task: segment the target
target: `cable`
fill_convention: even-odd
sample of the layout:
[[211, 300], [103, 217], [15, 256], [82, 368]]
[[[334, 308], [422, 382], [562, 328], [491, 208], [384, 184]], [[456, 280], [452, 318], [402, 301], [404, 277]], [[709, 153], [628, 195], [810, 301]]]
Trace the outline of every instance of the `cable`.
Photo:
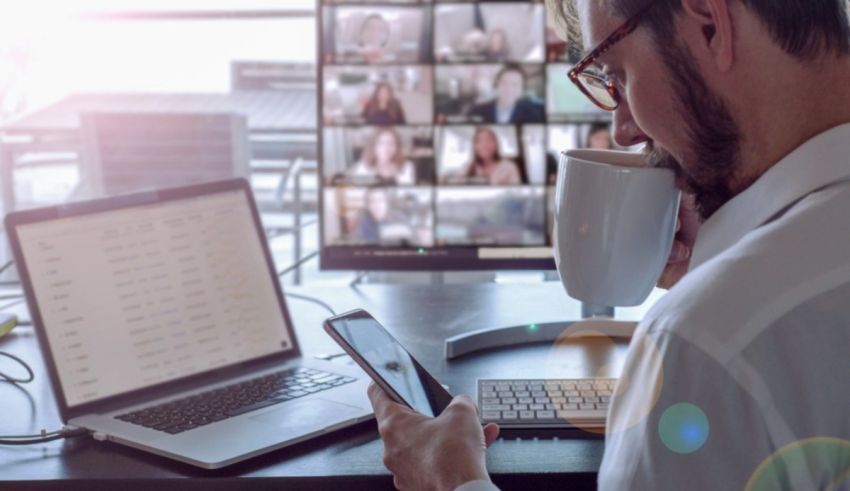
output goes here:
[[26, 445], [39, 444], [57, 440], [79, 436], [85, 434], [87, 430], [80, 428], [74, 428], [66, 426], [59, 430], [51, 432], [47, 432], [43, 430], [40, 434], [36, 435], [4, 436], [0, 436], [0, 445]]
[[322, 307], [332, 314], [330, 315], [336, 315], [336, 313], [332, 307], [328, 304], [321, 300], [313, 297], [292, 293], [284, 292], [284, 295], [293, 298], [298, 299], [316, 304]]
[[278, 277], [281, 277], [295, 270], [308, 261], [319, 255], [319, 251], [315, 251], [303, 257], [288, 267], [278, 272]]
[[12, 259], [1, 266], [0, 267], [0, 274], [1, 274], [14, 265], [14, 261]]
[[6, 352], [0, 351], [0, 356], [4, 356], [9, 358], [17, 362], [25, 369], [28, 374], [28, 379], [16, 378], [12, 377], [8, 375], [3, 372], [0, 372], [0, 379], [13, 384], [24, 384], [32, 382], [34, 379], [34, 373], [30, 366], [25, 362], [21, 359], [16, 356]]

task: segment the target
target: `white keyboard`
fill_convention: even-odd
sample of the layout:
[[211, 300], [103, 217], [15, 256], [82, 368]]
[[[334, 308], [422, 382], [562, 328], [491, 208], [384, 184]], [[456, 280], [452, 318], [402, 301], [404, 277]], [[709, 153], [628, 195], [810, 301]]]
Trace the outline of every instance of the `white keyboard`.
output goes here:
[[604, 428], [609, 402], [616, 382], [615, 378], [586, 378], [578, 379], [478, 379], [478, 402], [482, 423], [494, 422], [505, 428]]

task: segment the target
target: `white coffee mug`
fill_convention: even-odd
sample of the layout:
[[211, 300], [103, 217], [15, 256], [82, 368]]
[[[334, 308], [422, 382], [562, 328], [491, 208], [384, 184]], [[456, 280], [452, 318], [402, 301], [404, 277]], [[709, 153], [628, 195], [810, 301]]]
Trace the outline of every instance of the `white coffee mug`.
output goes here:
[[680, 197], [673, 170], [648, 167], [643, 156], [634, 153], [604, 150], [571, 150], [561, 154], [557, 182], [553, 239], [555, 260], [559, 274], [569, 296], [590, 304], [605, 306], [632, 306], [641, 304], [648, 296], [659, 279], [670, 253], [675, 233]]

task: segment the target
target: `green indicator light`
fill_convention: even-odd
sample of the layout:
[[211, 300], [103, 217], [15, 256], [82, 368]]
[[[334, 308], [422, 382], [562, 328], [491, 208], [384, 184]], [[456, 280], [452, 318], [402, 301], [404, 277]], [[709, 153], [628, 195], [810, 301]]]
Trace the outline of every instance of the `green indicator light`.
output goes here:
[[536, 332], [538, 329], [538, 325], [535, 323], [533, 323], [529, 325], [528, 328], [531, 332]]
[[425, 251], [423, 248], [420, 248], [419, 247], [418, 252], [420, 255], [424, 255]]

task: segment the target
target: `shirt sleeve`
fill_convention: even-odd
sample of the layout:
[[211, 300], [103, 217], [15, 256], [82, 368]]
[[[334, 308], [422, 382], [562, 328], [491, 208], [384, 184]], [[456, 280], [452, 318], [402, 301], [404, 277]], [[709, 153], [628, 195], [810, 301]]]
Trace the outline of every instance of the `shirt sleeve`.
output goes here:
[[599, 474], [598, 490], [603, 491], [622, 490], [743, 489], [761, 463], [771, 454], [773, 447], [762, 408], [750, 389], [731, 373], [728, 360], [722, 360], [673, 332], [644, 332], [635, 335], [620, 379], [614, 392], [608, 417], [605, 452]]
[[500, 491], [491, 481], [485, 480], [477, 480], [475, 481], [470, 481], [456, 488], [455, 487], [455, 491]]

